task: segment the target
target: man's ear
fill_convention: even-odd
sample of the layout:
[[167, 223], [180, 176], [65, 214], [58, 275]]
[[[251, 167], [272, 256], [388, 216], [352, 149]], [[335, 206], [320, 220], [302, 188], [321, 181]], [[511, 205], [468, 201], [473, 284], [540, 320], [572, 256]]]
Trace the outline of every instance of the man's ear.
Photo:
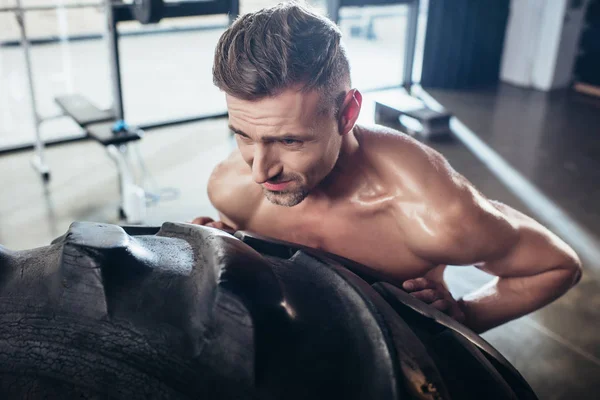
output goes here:
[[340, 134], [343, 135], [347, 134], [353, 128], [360, 113], [362, 102], [362, 94], [356, 89], [351, 89], [345, 96], [341, 107], [340, 108], [338, 120], [338, 129]]

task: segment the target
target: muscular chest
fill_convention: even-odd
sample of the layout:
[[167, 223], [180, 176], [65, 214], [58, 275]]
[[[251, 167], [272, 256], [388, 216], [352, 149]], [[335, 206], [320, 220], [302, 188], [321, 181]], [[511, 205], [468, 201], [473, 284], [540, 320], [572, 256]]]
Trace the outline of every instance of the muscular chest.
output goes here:
[[281, 210], [279, 214], [264, 215], [256, 225], [249, 229], [268, 236], [326, 251], [354, 260], [378, 271], [395, 280], [404, 280], [423, 275], [434, 266], [414, 256], [404, 243], [404, 238], [394, 222], [384, 213], [369, 215], [356, 213], [351, 209], [340, 209], [335, 212], [322, 213], [316, 212], [293, 213], [289, 210]]

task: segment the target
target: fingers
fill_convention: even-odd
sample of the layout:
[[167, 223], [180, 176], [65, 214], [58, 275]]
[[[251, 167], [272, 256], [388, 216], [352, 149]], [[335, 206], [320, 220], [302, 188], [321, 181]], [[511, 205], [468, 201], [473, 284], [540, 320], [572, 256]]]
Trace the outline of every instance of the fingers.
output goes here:
[[433, 304], [436, 300], [440, 300], [444, 299], [444, 295], [440, 291], [433, 289], [427, 289], [419, 291], [409, 293], [414, 297], [428, 304]]
[[192, 220], [191, 224], [204, 225], [206, 225], [214, 221], [212, 218], [208, 217], [198, 217], [193, 220]]
[[415, 279], [408, 280], [403, 283], [403, 288], [408, 292], [424, 290], [425, 289], [435, 289], [437, 286], [435, 281], [429, 280], [425, 278], [419, 278]]
[[206, 226], [207, 226], [223, 230], [228, 231], [233, 231], [234, 229], [230, 226], [226, 224], [221, 221], [214, 221], [206, 224]]
[[426, 289], [426, 290], [410, 293], [410, 295], [418, 299], [444, 313], [459, 322], [464, 322], [465, 316], [461, 309], [456, 302], [445, 297], [444, 292], [433, 289]]
[[441, 300], [437, 300], [432, 303], [431, 302], [431, 306], [442, 312], [447, 313], [447, 312], [451, 307], [451, 305], [449, 301], [444, 299], [439, 299]]
[[454, 299], [451, 294], [443, 285], [438, 285], [437, 282], [424, 278], [417, 278], [415, 279], [407, 280], [402, 284], [402, 288], [412, 296], [446, 314], [457, 321], [463, 323], [466, 318], [464, 313], [459, 305]]
[[448, 312], [448, 315], [457, 321], [463, 324], [466, 318], [466, 317], [463, 311], [457, 302], [453, 303], [455, 304], [451, 304], [451, 306]]
[[236, 230], [232, 227], [221, 221], [214, 221], [212, 218], [208, 217], [198, 217], [193, 220], [189, 223], [194, 224], [201, 225], [218, 229], [225, 231], [230, 233], [235, 231]]
[[458, 322], [463, 323], [464, 323], [466, 318], [464, 313], [460, 312], [458, 313], [454, 313], [450, 314], [451, 317]]
[[437, 300], [430, 304], [432, 306], [438, 310], [446, 314], [458, 322], [463, 323], [465, 319], [465, 315], [456, 302], [450, 301], [446, 299]]

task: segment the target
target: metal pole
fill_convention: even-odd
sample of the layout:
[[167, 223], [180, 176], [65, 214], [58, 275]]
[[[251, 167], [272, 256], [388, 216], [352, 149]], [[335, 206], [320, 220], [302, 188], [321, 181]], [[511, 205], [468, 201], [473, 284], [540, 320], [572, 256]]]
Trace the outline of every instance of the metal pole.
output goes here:
[[106, 16], [106, 32], [109, 51], [109, 64], [112, 85], [113, 103], [113, 111], [117, 120], [124, 120], [124, 111], [122, 101], [122, 88], [120, 72], [119, 50], [118, 43], [118, 38], [117, 23], [113, 11], [112, 0], [105, 0]]
[[231, 9], [229, 15], [229, 25], [233, 24], [233, 23], [238, 16], [239, 16], [240, 10], [239, 0], [231, 0]]
[[62, 4], [57, 4], [41, 6], [37, 6], [19, 7], [17, 4], [17, 7], [0, 7], [0, 12], [13, 12], [17, 13], [19, 10], [27, 12], [28, 11], [50, 11], [59, 8], [75, 9], [80, 8], [99, 8], [103, 6], [103, 2], [91, 2], [87, 3], [72, 3], [61, 5]]
[[412, 83], [412, 77], [416, 46], [419, 11], [419, 0], [415, 0], [410, 4], [408, 5], [407, 22], [405, 41], [405, 53], [403, 77], [403, 86], [408, 92]]
[[328, 17], [334, 22], [334, 23], [339, 24], [339, 11], [341, 4], [341, 0], [326, 0], [327, 12]]
[[17, 0], [17, 11], [15, 11], [15, 16], [20, 29], [21, 43], [25, 56], [26, 70], [28, 82], [32, 113], [35, 126], [35, 132], [36, 136], [35, 141], [35, 154], [32, 161], [33, 165], [43, 177], [44, 181], [48, 181], [50, 177], [48, 168], [45, 162], [44, 155], [44, 144], [41, 138], [40, 129], [41, 119], [38, 113], [35, 94], [29, 43], [27, 36], [25, 23], [24, 10], [23, 11], [21, 0]]
[[412, 85], [416, 85], [420, 84], [421, 80], [422, 68], [424, 56], [425, 41], [428, 21], [429, 0], [421, 0], [420, 3], [419, 11], [422, 15], [419, 16], [419, 21], [417, 30], [417, 34], [415, 50], [415, 57], [413, 62], [412, 81]]
[[64, 81], [67, 87], [67, 93], [72, 94], [73, 90], [72, 68], [71, 59], [69, 52], [68, 35], [68, 24], [66, 8], [61, 6], [55, 10], [57, 18], [59, 31], [59, 37], [61, 50], [63, 69], [63, 73]]

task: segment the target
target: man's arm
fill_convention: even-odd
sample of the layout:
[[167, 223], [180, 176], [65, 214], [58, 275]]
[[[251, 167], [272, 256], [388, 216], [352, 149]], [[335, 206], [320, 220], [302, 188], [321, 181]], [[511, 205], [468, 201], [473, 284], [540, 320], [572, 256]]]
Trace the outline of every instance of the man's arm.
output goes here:
[[497, 277], [490, 283], [461, 299], [460, 303], [465, 314], [465, 325], [477, 332], [482, 332], [531, 312], [558, 298], [577, 282], [581, 274], [581, 264], [575, 252], [559, 238], [534, 220], [503, 204], [490, 201], [482, 195], [463, 177], [454, 171], [440, 155], [431, 151], [423, 165], [418, 165], [420, 178], [424, 185], [412, 203], [419, 201], [422, 206], [418, 212], [399, 201], [398, 208], [399, 222], [405, 234], [409, 246], [416, 255], [434, 264], [473, 265]]
[[[501, 203], [492, 202], [504, 215], [516, 225], [515, 229], [517, 238], [512, 246], [506, 246], [504, 252], [495, 257], [491, 257], [476, 264], [477, 267], [497, 277], [487, 285], [463, 297], [458, 301], [465, 314], [465, 324], [479, 333], [540, 308], [558, 298], [579, 281], [581, 274], [581, 262], [573, 250], [560, 239], [534, 220], [515, 210]], [[488, 232], [492, 230], [490, 225]]]

